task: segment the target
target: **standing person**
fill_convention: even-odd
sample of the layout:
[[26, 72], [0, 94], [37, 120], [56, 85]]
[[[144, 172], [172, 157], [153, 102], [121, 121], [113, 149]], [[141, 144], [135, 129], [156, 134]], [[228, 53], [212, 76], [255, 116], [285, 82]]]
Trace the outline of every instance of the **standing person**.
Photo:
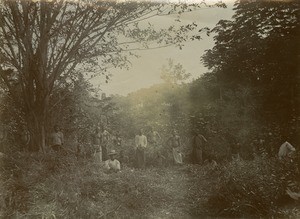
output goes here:
[[99, 163], [102, 162], [102, 149], [101, 145], [102, 135], [99, 127], [96, 127], [95, 131], [92, 136], [92, 142], [94, 153], [93, 153], [95, 160], [95, 162]]
[[64, 138], [63, 134], [60, 130], [59, 126], [55, 125], [54, 128], [54, 132], [51, 133], [50, 137], [50, 141], [51, 145], [50, 145], [53, 150], [57, 152], [61, 151], [63, 149], [62, 146], [64, 143]]
[[228, 142], [230, 149], [231, 159], [234, 160], [240, 160], [240, 143], [238, 142], [237, 141], [233, 135], [229, 133], [229, 130], [225, 135], [226, 139]]
[[155, 159], [155, 164], [156, 162], [158, 166], [162, 166], [163, 162], [163, 158], [164, 158], [162, 154], [161, 147], [161, 137], [157, 131], [156, 131], [151, 127], [150, 126], [150, 130], [147, 136], [148, 136], [148, 142], [150, 143], [151, 149], [151, 155], [149, 155]]
[[148, 135], [149, 137], [148, 136], [149, 143], [154, 144], [152, 145], [157, 146], [159, 142], [161, 139], [161, 137], [157, 131], [153, 130], [152, 126], [150, 129], [150, 131]]
[[102, 160], [104, 161], [108, 159], [107, 150], [108, 145], [110, 137], [110, 133], [105, 129], [103, 129], [102, 134], [101, 144], [102, 150]]
[[143, 130], [141, 129], [140, 128], [139, 134], [135, 136], [136, 155], [136, 164], [137, 168], [144, 168], [145, 166], [145, 150], [147, 146], [147, 137], [143, 134]]
[[194, 131], [194, 135], [192, 143], [193, 148], [192, 153], [193, 163], [198, 164], [202, 164], [203, 162], [203, 151], [204, 145], [207, 141], [205, 137], [199, 133], [197, 132], [199, 131]]
[[22, 131], [21, 136], [22, 145], [25, 151], [29, 149], [30, 144], [31, 140], [31, 136], [30, 133], [27, 128], [24, 127]]
[[180, 136], [178, 135], [177, 134], [176, 130], [173, 130], [172, 136], [169, 138], [168, 143], [169, 146], [172, 147], [172, 151], [174, 163], [177, 164], [181, 164], [183, 163], [182, 159], [182, 155], [180, 151], [181, 143]]
[[115, 137], [113, 141], [114, 145], [120, 148], [121, 147], [122, 139], [120, 133], [120, 131], [117, 131]]

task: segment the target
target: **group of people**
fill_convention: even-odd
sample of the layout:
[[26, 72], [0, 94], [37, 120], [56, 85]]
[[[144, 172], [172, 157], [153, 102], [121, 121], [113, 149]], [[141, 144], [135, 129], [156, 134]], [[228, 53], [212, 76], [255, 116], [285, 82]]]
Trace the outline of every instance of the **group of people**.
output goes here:
[[[95, 160], [95, 162], [100, 163], [104, 160], [106, 169], [111, 169], [120, 170], [120, 162], [116, 158], [117, 153], [115, 149], [108, 152], [109, 150], [108, 146], [111, 136], [109, 132], [105, 128], [96, 127], [91, 139], [92, 150], [92, 154]], [[152, 147], [158, 148], [161, 143], [161, 137], [159, 133], [151, 128], [147, 136], [144, 133], [143, 129], [140, 129], [138, 133], [135, 137], [135, 166], [138, 168], [145, 168], [146, 164], [146, 149], [149, 145], [148, 144], [149, 142]], [[182, 145], [180, 136], [178, 135], [176, 130], [173, 130], [171, 136], [168, 138], [166, 143], [169, 149], [169, 152], [172, 156], [173, 163], [178, 165], [183, 164], [183, 154], [181, 150]], [[193, 143], [192, 158], [194, 163], [203, 164], [203, 148], [207, 141], [204, 136], [194, 131]], [[51, 141], [50, 145], [52, 149], [57, 152], [63, 150], [64, 138], [63, 134], [58, 126], [54, 126], [54, 131], [50, 134]], [[117, 148], [120, 149], [121, 141], [121, 137], [119, 132], [117, 132], [113, 140], [113, 148]], [[162, 153], [158, 152], [157, 159], [165, 159]], [[121, 155], [123, 151], [121, 149], [120, 153]]]
[[[199, 130], [193, 130], [192, 146], [191, 161], [195, 164], [203, 164], [205, 159], [205, 161], [210, 163], [214, 161], [212, 156], [208, 154], [204, 157], [203, 154], [204, 148], [206, 148], [207, 143], [207, 139], [201, 134]], [[165, 146], [167, 149], [167, 153], [172, 155], [172, 160], [175, 165], [179, 165], [183, 164], [183, 158], [184, 160], [182, 149], [182, 143], [181, 138], [178, 134], [174, 128], [170, 137], [166, 139]], [[145, 134], [144, 136], [143, 130], [140, 130], [138, 136], [137, 134], [135, 138], [136, 158], [136, 166], [142, 169], [145, 165], [145, 150], [147, 147], [147, 138]], [[161, 139], [160, 135], [155, 131], [151, 128], [147, 136], [151, 145], [155, 147], [159, 146]], [[160, 151], [157, 156], [157, 162], [161, 159], [167, 159], [162, 155]]]
[[[120, 161], [115, 158], [117, 154], [116, 150], [109, 150], [108, 145], [109, 147], [109, 142], [111, 137], [110, 133], [104, 128], [96, 127], [95, 131], [92, 136], [93, 157], [94, 157], [96, 163], [100, 163], [104, 160], [104, 168], [107, 173], [111, 173], [120, 171], [121, 170], [121, 166]], [[114, 144], [120, 146], [121, 144], [121, 139], [119, 133], [117, 133], [114, 139]]]
[[[95, 132], [92, 134], [91, 143], [92, 141], [93, 155], [95, 162], [100, 163], [104, 162], [104, 168], [107, 173], [118, 172], [121, 168], [120, 162], [116, 159], [117, 152], [114, 150], [112, 150], [108, 152], [108, 144], [110, 137], [110, 135], [108, 131], [104, 129], [101, 130], [99, 127], [96, 127]], [[66, 148], [63, 148], [64, 142], [64, 136], [59, 127], [59, 126], [55, 125], [53, 131], [50, 135], [50, 146], [52, 150], [56, 152], [60, 152], [66, 150]], [[119, 134], [115, 138], [114, 142], [117, 146], [121, 144], [121, 140]]]
[[[148, 135], [148, 138], [144, 134], [144, 133], [143, 129], [140, 129], [138, 134], [135, 137], [135, 155], [136, 167], [139, 168], [144, 168], [146, 163], [145, 155], [145, 151], [147, 147], [148, 143], [148, 139], [149, 137], [149, 141], [152, 146], [157, 147], [158, 147], [160, 142], [161, 138], [158, 132], [151, 129]], [[183, 162], [183, 158], [181, 150], [181, 142], [180, 137], [174, 129], [171, 136], [167, 141], [167, 145], [171, 148], [172, 148], [172, 154], [173, 160], [175, 164], [182, 164]], [[160, 152], [157, 156], [158, 160], [159, 159], [164, 157]]]
[[92, 136], [92, 140], [93, 154], [97, 161], [99, 162], [104, 161], [108, 159], [108, 146], [110, 138], [110, 133], [105, 129], [103, 127], [101, 131], [100, 127], [96, 127], [95, 131]]
[[[111, 136], [109, 132], [104, 128], [96, 127], [94, 132], [92, 135], [92, 141], [93, 155], [95, 162], [100, 163], [104, 162], [105, 169], [109, 172], [118, 172], [121, 168], [120, 161], [116, 159], [116, 155], [118, 154], [115, 149], [109, 150], [108, 146]], [[155, 131], [151, 128], [149, 133], [145, 136], [143, 129], [140, 129], [138, 133], [135, 137], [135, 166], [138, 168], [145, 168], [146, 164], [146, 151], [149, 142], [152, 147], [159, 147], [161, 144], [161, 137], [157, 131]], [[208, 143], [207, 139], [197, 130], [193, 132], [191, 160], [193, 164], [203, 164], [206, 162], [215, 163], [212, 154], [206, 153], [204, 162], [204, 149]], [[173, 130], [171, 135], [166, 142], [169, 153], [172, 157], [174, 164], [183, 164], [183, 154], [181, 150], [182, 145], [180, 136], [178, 135], [176, 130]], [[58, 126], [54, 126], [54, 132], [50, 134], [51, 140], [51, 147], [55, 152], [61, 151], [64, 143], [64, 136]], [[287, 141], [280, 146], [278, 154], [279, 159], [282, 160], [291, 155], [296, 149]], [[231, 148], [232, 159], [236, 160], [240, 159], [240, 144], [236, 142], [230, 142]], [[113, 148], [117, 148], [120, 149], [122, 139], [119, 132], [117, 132], [113, 139]], [[157, 158], [165, 157], [159, 152]], [[121, 149], [119, 154], [123, 154]]]

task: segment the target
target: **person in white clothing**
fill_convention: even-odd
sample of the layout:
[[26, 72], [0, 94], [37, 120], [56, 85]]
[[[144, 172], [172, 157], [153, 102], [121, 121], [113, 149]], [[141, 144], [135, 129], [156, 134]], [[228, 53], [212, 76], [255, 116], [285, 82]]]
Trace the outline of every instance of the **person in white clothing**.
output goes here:
[[145, 166], [145, 150], [147, 146], [147, 137], [143, 134], [143, 130], [141, 129], [139, 132], [139, 134], [135, 136], [136, 155], [136, 164], [137, 168], [144, 168]]
[[287, 158], [296, 150], [289, 142], [285, 141], [280, 147], [279, 149], [278, 156], [280, 160]]
[[181, 140], [179, 135], [177, 135], [177, 131], [175, 130], [173, 130], [172, 136], [168, 139], [167, 144], [172, 148], [172, 152], [173, 158], [175, 164], [183, 164], [182, 154], [180, 149], [181, 147]]
[[115, 155], [117, 154], [115, 150], [112, 150], [109, 154], [108, 152], [109, 159], [105, 161], [105, 163], [104, 168], [106, 173], [115, 173], [121, 170], [120, 162], [116, 159], [115, 160]]

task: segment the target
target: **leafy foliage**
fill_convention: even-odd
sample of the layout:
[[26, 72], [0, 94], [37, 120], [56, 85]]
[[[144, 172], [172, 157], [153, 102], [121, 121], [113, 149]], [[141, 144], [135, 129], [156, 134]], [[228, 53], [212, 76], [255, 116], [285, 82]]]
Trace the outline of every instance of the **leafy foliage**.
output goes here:
[[[1, 174], [0, 180], [1, 186], [1, 217], [12, 216], [37, 217], [74, 217], [78, 218], [89, 217], [102, 217], [117, 218], [121, 216], [130, 217], [170, 217], [174, 215], [181, 217], [189, 215], [186, 211], [190, 209], [195, 209], [194, 215], [201, 215], [203, 211], [196, 210], [201, 201], [196, 202], [191, 198], [196, 191], [198, 200], [207, 191], [197, 188], [199, 180], [199, 168], [186, 166], [181, 169], [149, 169], [142, 171], [124, 167], [118, 174], [105, 174], [101, 165], [95, 163], [91, 160], [77, 159], [71, 154], [64, 156], [56, 156], [55, 154], [51, 157], [40, 154], [31, 155], [22, 153], [24, 154], [14, 154], [15, 158], [19, 158], [17, 163], [22, 169], [18, 170], [14, 169], [15, 175], [8, 177]], [[11, 168], [6, 167], [6, 170], [12, 170], [15, 166], [15, 160]], [[193, 190], [187, 190], [193, 185]], [[26, 161], [24, 169], [22, 166]]]
[[213, 30], [215, 42], [215, 46], [206, 53], [202, 58], [204, 64], [210, 69], [219, 89], [236, 91], [235, 90], [244, 87], [250, 88], [252, 98], [257, 100], [256, 107], [260, 116], [258, 119], [267, 121], [272, 120], [282, 125], [287, 125], [288, 121], [299, 116], [299, 86], [298, 61], [299, 52], [298, 48], [299, 28], [298, 15], [299, 17], [299, 2], [295, 1], [282, 2], [282, 1], [242, 1], [235, 4], [233, 20], [229, 21], [221, 20]]
[[129, 61], [129, 56], [133, 55], [132, 51], [138, 49], [148, 49], [151, 42], [155, 43], [154, 47], [174, 45], [181, 47], [189, 38], [188, 32], [195, 30], [196, 25], [181, 26], [176, 29], [174, 25], [167, 30], [154, 28], [151, 24], [144, 26], [139, 24], [144, 20], [159, 15], [178, 14], [201, 7], [201, 4], [181, 5], [160, 3], [156, 2], [112, 1], [91, 1], [87, 2], [67, 1], [1, 1], [0, 21], [1, 27], [0, 36], [1, 40], [0, 49], [1, 85], [8, 90], [9, 96], [13, 99], [15, 107], [25, 115], [24, 119], [31, 136], [31, 149], [38, 150], [45, 150], [46, 130], [49, 117], [49, 108], [53, 107], [49, 101], [51, 96], [63, 85], [67, 85], [69, 80], [73, 80], [77, 77], [76, 71], [84, 72], [88, 76], [93, 77], [98, 74], [106, 75], [106, 82], [110, 76], [106, 71], [111, 67], [128, 67]]
[[299, 182], [297, 179], [299, 176], [299, 172], [295, 163], [278, 163], [278, 161], [274, 159], [267, 159], [263, 157], [257, 157], [252, 161], [237, 161], [229, 163], [220, 169], [217, 176], [218, 182], [215, 186], [207, 204], [219, 215], [228, 216], [265, 216], [288, 216], [279, 214], [283, 213], [279, 210], [283, 204], [292, 203], [291, 199], [286, 195], [286, 189], [291, 186], [296, 192], [300, 188]]
[[190, 73], [186, 73], [186, 72], [183, 67], [180, 63], [176, 64], [173, 63], [175, 62], [171, 59], [168, 59], [168, 66], [163, 65], [162, 69], [161, 70], [161, 78], [167, 83], [177, 84], [179, 82], [183, 82], [187, 80], [191, 75]]

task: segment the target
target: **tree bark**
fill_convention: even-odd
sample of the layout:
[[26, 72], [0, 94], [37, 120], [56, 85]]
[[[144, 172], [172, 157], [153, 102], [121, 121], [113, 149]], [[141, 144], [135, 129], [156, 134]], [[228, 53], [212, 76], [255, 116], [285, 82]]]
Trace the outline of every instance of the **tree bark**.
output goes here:
[[25, 112], [29, 133], [30, 131], [31, 139], [29, 151], [40, 151], [44, 153], [45, 153], [46, 141], [46, 131], [45, 126], [46, 128], [46, 122], [48, 111], [47, 111], [49, 103], [49, 94], [48, 94], [46, 89], [38, 84], [37, 83], [35, 87], [34, 85], [34, 93], [30, 92], [27, 96], [28, 100], [27, 101], [26, 114]]

